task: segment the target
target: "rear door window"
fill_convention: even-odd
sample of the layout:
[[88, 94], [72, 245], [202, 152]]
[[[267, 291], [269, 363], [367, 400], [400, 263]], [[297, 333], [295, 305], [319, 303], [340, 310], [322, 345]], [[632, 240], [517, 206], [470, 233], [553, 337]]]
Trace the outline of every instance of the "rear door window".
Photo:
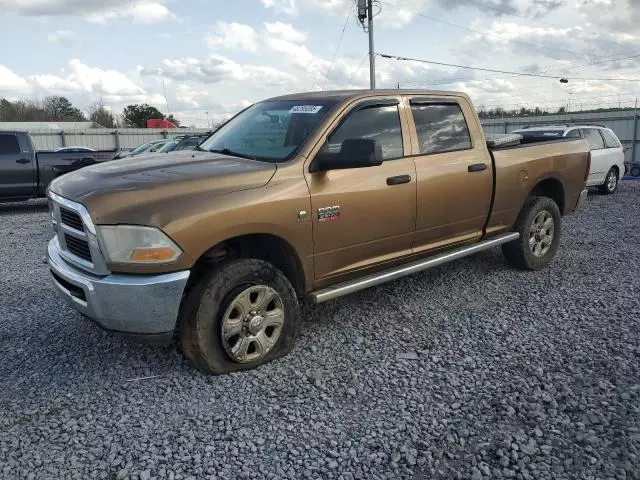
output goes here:
[[16, 135], [4, 134], [0, 136], [0, 155], [12, 154], [16, 154], [20, 153], [20, 146]]
[[604, 137], [606, 148], [619, 148], [621, 145], [617, 138], [616, 137], [611, 131], [602, 129], [604, 130], [601, 130], [602, 136]]
[[468, 149], [472, 148], [471, 138], [463, 112], [458, 104], [445, 104], [423, 103], [411, 100], [411, 108], [416, 127], [420, 151], [421, 154], [434, 154]]
[[579, 129], [575, 129], [570, 131], [564, 136], [567, 138], [581, 138], [581, 134]]
[[605, 145], [604, 140], [598, 129], [585, 128], [583, 129], [584, 135], [588, 142], [591, 150], [605, 149]]

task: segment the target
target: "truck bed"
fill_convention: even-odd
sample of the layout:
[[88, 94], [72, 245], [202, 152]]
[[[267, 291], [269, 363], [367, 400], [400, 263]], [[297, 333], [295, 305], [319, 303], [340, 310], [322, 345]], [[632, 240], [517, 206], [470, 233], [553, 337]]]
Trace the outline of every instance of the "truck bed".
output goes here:
[[[507, 135], [497, 139], [493, 136], [486, 137], [494, 171], [494, 193], [493, 206], [486, 229], [488, 234], [500, 232], [514, 224], [522, 206], [534, 187], [544, 181], [546, 188], [555, 189], [564, 200], [560, 208], [563, 215], [573, 211], [585, 182], [585, 174], [589, 161], [589, 148], [585, 139], [571, 138], [547, 139], [540, 141], [523, 142], [515, 140], [513, 135]], [[556, 179], [547, 178], [548, 172], [555, 172]]]

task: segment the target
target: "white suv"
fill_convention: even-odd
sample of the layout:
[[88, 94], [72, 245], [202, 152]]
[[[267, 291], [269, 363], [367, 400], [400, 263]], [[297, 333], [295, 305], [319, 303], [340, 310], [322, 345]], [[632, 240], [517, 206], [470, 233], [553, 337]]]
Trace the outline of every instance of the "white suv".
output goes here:
[[597, 186], [602, 193], [613, 194], [617, 189], [619, 181], [625, 173], [624, 150], [616, 134], [610, 129], [604, 126], [596, 125], [554, 125], [550, 126], [527, 127], [510, 132], [525, 137], [547, 138], [551, 139], [560, 137], [573, 138], [584, 138], [588, 141], [591, 151], [591, 165], [590, 174], [587, 181], [587, 186]]

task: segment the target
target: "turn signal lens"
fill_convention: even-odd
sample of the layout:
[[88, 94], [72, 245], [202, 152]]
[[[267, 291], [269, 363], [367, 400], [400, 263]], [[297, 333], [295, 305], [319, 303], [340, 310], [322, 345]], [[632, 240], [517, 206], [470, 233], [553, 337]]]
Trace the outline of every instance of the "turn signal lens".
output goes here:
[[172, 248], [166, 247], [155, 247], [157, 248], [139, 249], [134, 250], [131, 254], [131, 260], [135, 262], [151, 262], [156, 263], [169, 261], [173, 260], [175, 256], [175, 252]]

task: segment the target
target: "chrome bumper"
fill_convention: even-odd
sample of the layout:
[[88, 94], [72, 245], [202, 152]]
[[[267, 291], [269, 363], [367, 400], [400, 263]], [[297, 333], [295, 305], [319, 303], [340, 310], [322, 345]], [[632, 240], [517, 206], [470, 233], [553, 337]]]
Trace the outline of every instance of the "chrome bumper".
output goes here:
[[160, 275], [135, 275], [113, 274], [102, 277], [91, 274], [71, 266], [60, 256], [60, 248], [57, 238], [53, 238], [48, 244], [48, 262], [53, 278], [53, 283], [65, 301], [73, 308], [96, 322], [104, 329], [134, 335], [159, 335], [171, 332], [175, 329], [182, 297], [190, 272], [186, 271]]
[[580, 194], [578, 201], [576, 205], [575, 212], [579, 212], [582, 209], [586, 202], [588, 195], [588, 190], [584, 188]]

